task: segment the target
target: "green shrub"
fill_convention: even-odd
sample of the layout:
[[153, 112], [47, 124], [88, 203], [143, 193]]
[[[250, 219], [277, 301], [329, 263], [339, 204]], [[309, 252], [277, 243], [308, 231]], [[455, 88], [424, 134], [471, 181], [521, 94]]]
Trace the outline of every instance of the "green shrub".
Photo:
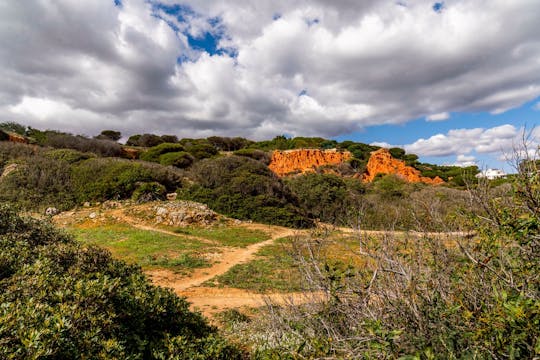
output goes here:
[[198, 160], [204, 159], [206, 158], [210, 158], [218, 154], [218, 150], [215, 147], [208, 143], [199, 143], [191, 146], [186, 146], [186, 151], [188, 151], [192, 156]]
[[149, 182], [141, 184], [137, 187], [133, 193], [132, 197], [134, 201], [141, 202], [145, 202], [157, 200], [164, 200], [166, 195], [166, 188], [159, 183], [155, 182]]
[[344, 179], [335, 175], [327, 174], [307, 174], [301, 176], [293, 177], [286, 180], [287, 184], [298, 198], [303, 209], [314, 217], [319, 219], [324, 222], [334, 223], [347, 226], [348, 216], [354, 209], [358, 207], [361, 201], [359, 189], [350, 188]]
[[212, 159], [207, 159], [195, 164], [190, 174], [196, 184], [179, 192], [180, 197], [208, 204], [214, 210], [239, 219], [249, 219], [261, 222], [296, 227], [309, 227], [314, 223], [299, 206], [298, 200], [284, 184], [263, 164], [250, 158], [233, 156]]
[[145, 152], [140, 155], [140, 159], [145, 161], [156, 162], [160, 162], [160, 156], [167, 153], [176, 152], [180, 152], [184, 150], [184, 148], [182, 145], [174, 143], [163, 143], [156, 146], [152, 147]]
[[215, 328], [209, 325], [200, 314], [191, 312], [186, 301], [177, 297], [169, 290], [151, 285], [139, 268], [114, 260], [107, 251], [94, 247], [83, 247], [71, 238], [44, 223], [18, 216], [10, 209], [0, 204], [0, 359], [73, 359], [77, 358], [106, 359], [241, 359], [241, 352], [218, 336]]
[[0, 141], [5, 141], [9, 140], [9, 135], [4, 131], [0, 130]]
[[45, 152], [45, 156], [53, 159], [66, 161], [71, 164], [75, 163], [95, 157], [95, 155], [91, 153], [84, 153], [76, 150], [68, 149], [56, 149]]
[[194, 160], [193, 155], [183, 151], [178, 152], [171, 152], [164, 154], [160, 155], [159, 160], [160, 164], [166, 166], [172, 166], [180, 168], [187, 168], [193, 164]]
[[132, 197], [133, 193], [140, 183], [149, 182], [156, 182], [165, 187], [166, 191], [170, 192], [174, 191], [181, 186], [181, 174], [171, 168], [167, 168], [160, 165], [121, 159], [97, 158], [84, 161], [73, 166], [72, 174], [75, 191], [79, 202], [90, 201], [101, 201], [113, 199], [127, 199]]
[[241, 149], [234, 152], [234, 155], [238, 156], [242, 156], [251, 158], [255, 160], [261, 161], [263, 163], [267, 165], [270, 163], [270, 155], [266, 152], [261, 150], [255, 149]]
[[17, 159], [18, 168], [0, 181], [0, 201], [4, 201], [17, 204], [26, 209], [41, 209], [49, 206], [53, 206], [63, 210], [70, 208], [76, 204], [76, 197], [71, 176], [70, 167], [67, 162], [40, 156], [31, 156]]
[[26, 132], [26, 126], [19, 124], [15, 122], [2, 122], [4, 123], [0, 123], [0, 131], [11, 132], [20, 135], [24, 136]]

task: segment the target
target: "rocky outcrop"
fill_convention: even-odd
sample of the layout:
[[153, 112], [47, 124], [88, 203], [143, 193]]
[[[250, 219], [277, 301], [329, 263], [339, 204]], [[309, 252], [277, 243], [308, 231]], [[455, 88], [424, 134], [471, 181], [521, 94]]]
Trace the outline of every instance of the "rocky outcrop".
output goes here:
[[382, 148], [373, 152], [372, 152], [366, 168], [366, 172], [363, 174], [362, 179], [365, 182], [371, 182], [377, 174], [394, 174], [410, 182], [421, 182], [435, 185], [443, 183], [445, 182], [439, 177], [431, 178], [421, 176], [420, 171], [410, 166], [407, 166], [404, 161], [393, 158], [388, 149]]
[[21, 143], [28, 144], [29, 140], [25, 137], [21, 135], [15, 133], [3, 131], [4, 130], [0, 130], [0, 141], [5, 141]]
[[189, 201], [175, 201], [173, 202], [163, 203], [153, 208], [156, 224], [162, 224], [170, 226], [178, 226], [201, 225], [209, 225], [217, 221], [219, 217], [217, 213], [209, 209], [207, 205]]
[[347, 151], [339, 151], [335, 149], [328, 150], [312, 149], [299, 149], [295, 150], [287, 150], [283, 151], [277, 150], [273, 152], [269, 166], [270, 170], [271, 170], [280, 177], [293, 173], [299, 173], [314, 172], [316, 168], [322, 166], [339, 164], [352, 158], [352, 154]]
[[122, 153], [122, 157], [129, 159], [138, 159], [142, 150], [134, 148], [124, 146], [123, 145], [121, 149]]

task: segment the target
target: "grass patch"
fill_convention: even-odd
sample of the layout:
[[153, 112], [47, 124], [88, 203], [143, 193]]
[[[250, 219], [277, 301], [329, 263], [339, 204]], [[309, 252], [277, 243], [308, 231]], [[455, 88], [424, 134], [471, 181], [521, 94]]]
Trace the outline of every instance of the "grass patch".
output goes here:
[[231, 227], [218, 226], [207, 228], [191, 227], [187, 227], [177, 228], [173, 230], [175, 233], [200, 237], [217, 242], [219, 245], [237, 247], [244, 247], [270, 239], [269, 235], [263, 231], [248, 229], [241, 227]]
[[207, 261], [199, 256], [202, 252], [213, 250], [206, 244], [187, 238], [151, 231], [136, 229], [127, 225], [112, 224], [97, 227], [85, 228], [73, 228], [69, 230], [80, 242], [101, 246], [108, 249], [114, 256], [128, 262], [137, 264], [145, 268], [170, 268], [177, 271], [210, 265]]
[[291, 250], [289, 239], [284, 239], [275, 244], [263, 247], [257, 254], [258, 258], [250, 262], [233, 266], [228, 272], [213, 279], [206, 283], [207, 286], [217, 286], [238, 288], [260, 292], [283, 291], [297, 291], [302, 290], [302, 278], [297, 266], [290, 252]]

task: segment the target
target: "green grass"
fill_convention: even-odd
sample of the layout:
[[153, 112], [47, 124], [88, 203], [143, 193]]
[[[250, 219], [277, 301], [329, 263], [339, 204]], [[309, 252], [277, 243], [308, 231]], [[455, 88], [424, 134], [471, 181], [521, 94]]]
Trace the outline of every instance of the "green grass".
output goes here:
[[140, 265], [144, 268], [168, 268], [177, 271], [207, 266], [211, 265], [199, 255], [207, 251], [216, 251], [210, 248], [207, 244], [181, 236], [175, 236], [152, 231], [136, 229], [127, 225], [112, 224], [98, 227], [86, 228], [73, 228], [69, 231], [74, 234], [78, 240], [84, 243], [96, 245], [104, 247], [111, 251], [114, 256], [128, 262]]
[[222, 286], [238, 288], [259, 292], [284, 291], [297, 291], [302, 290], [302, 286], [301, 275], [290, 253], [291, 252], [289, 239], [279, 239], [275, 244], [264, 247], [257, 253], [258, 257], [250, 262], [233, 266], [228, 272], [211, 280], [204, 285], [208, 286]]
[[270, 236], [261, 230], [253, 230], [240, 227], [226, 227], [217, 225], [217, 226], [208, 228], [188, 227], [177, 228], [173, 230], [175, 233], [195, 236], [200, 237], [217, 242], [221, 246], [244, 247], [270, 239]]

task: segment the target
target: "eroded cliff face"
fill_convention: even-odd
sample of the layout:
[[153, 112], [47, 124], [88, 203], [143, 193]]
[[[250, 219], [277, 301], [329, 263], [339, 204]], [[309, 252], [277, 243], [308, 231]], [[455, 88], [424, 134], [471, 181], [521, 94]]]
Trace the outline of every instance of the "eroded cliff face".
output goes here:
[[298, 149], [296, 150], [284, 150], [286, 151], [275, 150], [272, 155], [269, 167], [274, 173], [281, 177], [291, 173], [299, 173], [314, 172], [316, 168], [322, 166], [339, 164], [352, 158], [352, 154], [347, 151], [338, 151], [334, 149], [329, 150], [309, 149]]
[[443, 183], [445, 182], [439, 177], [431, 178], [426, 177], [422, 177], [420, 171], [410, 166], [407, 166], [404, 161], [393, 158], [388, 149], [382, 148], [373, 152], [372, 152], [367, 165], [366, 171], [362, 176], [362, 180], [365, 182], [371, 182], [377, 174], [394, 174], [410, 182], [421, 182], [435, 185]]

